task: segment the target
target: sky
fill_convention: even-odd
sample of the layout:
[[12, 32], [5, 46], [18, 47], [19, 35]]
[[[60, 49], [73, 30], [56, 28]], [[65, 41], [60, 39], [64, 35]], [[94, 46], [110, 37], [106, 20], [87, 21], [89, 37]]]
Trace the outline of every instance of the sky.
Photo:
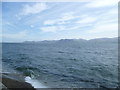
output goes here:
[[1, 34], [3, 42], [14, 42], [33, 41], [50, 40], [69, 39], [87, 39], [102, 38], [106, 37], [110, 38], [119, 36], [118, 35], [118, 0], [93, 0], [95, 1], [90, 0], [92, 1], [78, 2], [2, 2], [2, 34]]

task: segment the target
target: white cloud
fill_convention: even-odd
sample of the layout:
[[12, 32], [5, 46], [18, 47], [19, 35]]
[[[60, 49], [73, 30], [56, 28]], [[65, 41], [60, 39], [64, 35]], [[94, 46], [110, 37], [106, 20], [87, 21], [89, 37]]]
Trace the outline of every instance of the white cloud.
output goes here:
[[80, 28], [87, 26], [85, 25], [81, 25], [83, 26], [77, 25], [72, 26], [74, 25], [71, 26], [66, 26], [62, 25], [58, 26], [53, 25], [51, 26], [46, 26], [39, 29], [42, 30], [44, 32], [55, 32], [65, 30], [73, 30], [82, 29]]
[[75, 18], [74, 13], [75, 12], [69, 12], [67, 13], [63, 13], [61, 17], [60, 21], [65, 21], [70, 20]]
[[87, 32], [92, 33], [104, 33], [102, 34], [107, 33], [109, 34], [111, 32], [112, 32], [117, 34], [118, 30], [118, 24], [116, 23], [110, 23], [106, 24], [103, 24], [93, 27], [93, 29]]
[[13, 34], [12, 32], [12, 34], [8, 33], [3, 33], [2, 36], [4, 38], [17, 39], [25, 38], [27, 35], [27, 31], [25, 31], [27, 30], [16, 33]]
[[[118, 26], [116, 22], [117, 22], [117, 17], [118, 11], [117, 13], [117, 8], [112, 8], [114, 9], [111, 9], [107, 11], [102, 10], [102, 12], [99, 12], [93, 15], [92, 16], [87, 14], [87, 13], [83, 15], [77, 16], [73, 15], [76, 13], [63, 14], [59, 16], [61, 17], [57, 19], [47, 20], [44, 22], [44, 25], [50, 25], [52, 26], [43, 27], [40, 29], [44, 32], [55, 32], [64, 30], [68, 30], [69, 33], [69, 30], [76, 30], [80, 31], [81, 29], [82, 33], [85, 29], [84, 35], [83, 36], [89, 39], [94, 38], [111, 37], [117, 37], [118, 33]], [[89, 30], [83, 28], [83, 27], [87, 27], [85, 26], [90, 26]], [[78, 19], [78, 21], [77, 22], [73, 19]], [[59, 24], [55, 26], [54, 24]], [[62, 25], [62, 24], [66, 24], [67, 25]], [[75, 21], [72, 21], [73, 20]]]
[[11, 27], [16, 27], [12, 22], [4, 21], [4, 23], [3, 21], [4, 25], [13, 26]]
[[52, 25], [56, 23], [58, 21], [54, 20], [46, 20], [45, 22], [44, 20], [44, 25]]
[[76, 23], [85, 24], [94, 22], [98, 19], [94, 17], [90, 17], [88, 16], [86, 17], [85, 17], [82, 19], [76, 22]]
[[62, 30], [66, 29], [65, 28], [64, 26], [48, 26], [46, 27], [42, 27], [41, 30], [45, 32], [54, 32]]
[[43, 21], [45, 22], [42, 24], [47, 25], [60, 24], [68, 24], [70, 20], [75, 19], [77, 17], [73, 15], [75, 13], [73, 12], [66, 12], [68, 13], [63, 13], [63, 14], [59, 16], [60, 17], [55, 19]]
[[99, 7], [103, 7], [108, 6], [117, 5], [119, 0], [92, 0], [94, 1], [89, 1], [85, 6], [90, 8], [94, 8], [97, 7], [95, 8]]
[[115, 8], [110, 10], [109, 10], [106, 12], [96, 16], [98, 18], [98, 22], [94, 23], [98, 26], [100, 25], [103, 24], [101, 25], [108, 24], [106, 25], [110, 24], [114, 23], [112, 24], [117, 23], [118, 23], [118, 12], [117, 8]]
[[118, 27], [117, 23], [106, 23], [108, 24], [95, 25], [94, 27], [89, 30], [87, 30], [82, 33], [81, 32], [80, 38], [86, 39], [90, 40], [88, 39], [101, 38], [106, 38], [104, 37], [111, 38], [119, 36], [118, 35]]
[[[94, 22], [92, 28], [91, 28], [85, 32], [87, 33], [85, 34], [90, 34], [86, 36], [86, 37], [90, 39], [95, 38], [110, 37], [117, 37], [118, 35], [118, 13], [117, 8], [113, 8], [113, 9], [107, 11], [102, 13], [102, 11], [100, 14], [96, 14], [95, 17], [97, 20], [95, 23]], [[87, 16], [86, 17], [87, 19]], [[86, 21], [87, 23], [87, 20]]]
[[34, 25], [30, 25], [31, 29], [32, 28], [36, 27]]
[[[72, 15], [75, 13], [71, 12], [70, 13], [66, 13], [61, 15], [61, 18], [52, 20], [46, 20], [44, 23], [44, 25], [52, 25], [50, 26], [45, 26], [41, 28], [42, 31], [47, 32], [54, 32], [64, 30], [81, 30], [83, 27], [90, 26], [92, 25], [90, 24], [94, 22], [98, 19], [95, 17], [91, 17], [87, 15], [81, 16], [74, 16]], [[70, 21], [73, 19], [78, 18], [79, 20], [79, 17], [83, 18], [82, 19], [77, 21], [78, 22], [74, 21]], [[62, 24], [70, 24], [67, 26]], [[56, 24], [58, 25], [53, 25]]]
[[21, 16], [20, 18], [19, 14], [17, 14], [14, 16], [18, 19], [16, 20], [21, 20]]
[[47, 9], [48, 8], [46, 4], [47, 3], [36, 3], [33, 5], [24, 5], [24, 6], [21, 13], [20, 14], [20, 15], [24, 15], [35, 14], [39, 13]]
[[111, 9], [109, 12], [108, 10], [108, 14], [112, 14], [113, 15], [117, 14], [118, 16], [118, 8], [115, 8]]

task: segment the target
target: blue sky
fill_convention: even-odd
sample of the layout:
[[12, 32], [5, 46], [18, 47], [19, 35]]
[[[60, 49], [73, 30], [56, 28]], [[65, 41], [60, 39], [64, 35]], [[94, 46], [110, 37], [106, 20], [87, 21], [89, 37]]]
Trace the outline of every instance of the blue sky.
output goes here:
[[76, 2], [3, 2], [2, 5], [2, 28], [3, 32], [2, 34], [3, 42], [13, 42], [32, 41], [50, 40], [67, 39], [76, 39], [80, 38], [87, 39], [99, 38], [108, 37], [117, 37], [118, 35], [118, 6], [117, 4], [118, 0], [104, 0], [104, 2], [101, 0], [94, 0], [96, 1]]

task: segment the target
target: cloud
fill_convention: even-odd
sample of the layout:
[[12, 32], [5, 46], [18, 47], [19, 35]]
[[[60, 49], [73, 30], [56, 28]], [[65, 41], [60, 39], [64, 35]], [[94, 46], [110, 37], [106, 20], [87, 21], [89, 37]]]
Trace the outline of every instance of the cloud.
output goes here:
[[54, 32], [62, 30], [66, 29], [65, 28], [64, 26], [48, 26], [46, 27], [42, 27], [41, 30], [45, 32]]
[[96, 15], [98, 19], [98, 22], [94, 23], [97, 25], [95, 26], [99, 26], [107, 24], [107, 25], [110, 24], [118, 23], [118, 9], [116, 8], [109, 10], [106, 12], [99, 15]]
[[36, 27], [34, 25], [30, 25], [31, 29], [32, 28]]
[[61, 19], [55, 19], [53, 20], [47, 20], [42, 23], [45, 25], [51, 25], [58, 24], [56, 25], [64, 24], [68, 24], [70, 22], [66, 21], [65, 21]]
[[[10, 11], [3, 14], [9, 14], [4, 16], [7, 21], [9, 21], [10, 22], [5, 24], [5, 20], [4, 23], [4, 29], [8, 30], [10, 31], [4, 31], [7, 32], [3, 34], [3, 37], [9, 41], [10, 39], [12, 40], [16, 39], [16, 41], [29, 39], [30, 40], [34, 39], [35, 40], [43, 38], [43, 39], [48, 37], [49, 40], [49, 37], [50, 37], [54, 39], [56, 37], [55, 36], [50, 36], [51, 35], [56, 35], [59, 39], [60, 37], [63, 38], [68, 36], [64, 32], [68, 32], [70, 34], [69, 37], [75, 36], [74, 37], [76, 38], [82, 36], [90, 38], [92, 37], [94, 38], [98, 36], [100, 37], [107, 36], [116, 36], [117, 32], [117, 27], [116, 23], [118, 18], [118, 14], [117, 7], [112, 5], [117, 5], [117, 3], [113, 2], [117, 0], [112, 0], [112, 2], [107, 0], [108, 3], [106, 3], [106, 0], [92, 0], [92, 1], [81, 3], [63, 3], [65, 4], [59, 3], [34, 3], [22, 3], [18, 5], [21, 5], [16, 7], [10, 5], [11, 8], [15, 8], [16, 11]], [[11, 15], [16, 15], [16, 18], [12, 17]], [[26, 29], [28, 29], [31, 31], [22, 31]], [[11, 30], [15, 31], [15, 32], [8, 33], [11, 31], [13, 31]], [[18, 11], [20, 11], [20, 13], [15, 13]], [[11, 16], [9, 17], [5, 17], [9, 15]], [[19, 32], [15, 30], [20, 30], [20, 32]], [[111, 7], [106, 7], [106, 6], [110, 6]], [[50, 34], [47, 32], [51, 32]], [[29, 32], [29, 36], [27, 35]], [[23, 7], [20, 6], [23, 5]], [[6, 10], [3, 11], [6, 12]], [[99, 6], [99, 11], [98, 9]], [[43, 12], [45, 13], [40, 13]], [[17, 32], [19, 33], [14, 33]]]
[[61, 21], [66, 21], [71, 20], [77, 17], [74, 16], [74, 12], [69, 12], [67, 13], [63, 13], [61, 16], [60, 22]]
[[92, 29], [85, 33], [87, 33], [87, 36], [84, 36], [89, 39], [97, 38], [110, 37], [108, 38], [118, 37], [118, 31], [117, 26], [119, 25], [115, 24], [105, 24], [107, 25], [96, 26]]
[[3, 21], [4, 25], [13, 26], [11, 27], [16, 27], [12, 22], [4, 21], [4, 23]]
[[107, 33], [111, 33], [109, 32], [117, 33], [118, 31], [118, 24], [116, 23], [110, 23], [106, 24], [103, 24], [93, 27], [93, 29], [87, 32], [92, 33], [104, 33], [102, 34]]
[[[39, 29], [42, 30], [44, 32], [55, 32], [65, 30], [80, 30], [84, 27], [89, 26], [93, 25], [91, 24], [98, 20], [98, 17], [97, 16], [95, 17], [90, 16], [86, 15], [77, 16], [73, 15], [76, 13], [74, 12], [66, 12], [68, 13], [64, 13], [60, 15], [60, 18], [49, 20], [44, 21], [43, 25], [44, 23], [44, 25], [48, 25], [50, 26], [45, 26]], [[76, 20], [77, 19], [79, 20]]]
[[86, 27], [86, 25], [81, 25], [83, 26], [77, 25], [73, 25], [69, 26], [63, 25], [56, 25], [58, 26], [53, 25], [51, 26], [46, 26], [39, 29], [42, 30], [44, 32], [54, 32], [66, 30], [75, 30], [80, 29], [84, 27]]
[[84, 17], [84, 18], [76, 22], [77, 23], [83, 24], [92, 23], [96, 21], [98, 19], [94, 17]]
[[92, 0], [94, 1], [90, 1], [84, 6], [91, 8], [106, 7], [107, 6], [117, 5], [119, 0]]
[[44, 20], [44, 25], [52, 25], [56, 23], [58, 21], [56, 20], [46, 20], [45, 22]]
[[41, 12], [49, 8], [47, 7], [46, 3], [36, 3], [32, 5], [24, 5], [22, 9], [22, 13], [21, 11], [20, 15], [25, 15], [36, 14]]
[[75, 15], [74, 17], [74, 12], [66, 12], [68, 13], [64, 13], [59, 16], [60, 17], [55, 19], [43, 21], [45, 22], [42, 24], [47, 25], [60, 24], [68, 24], [70, 20], [77, 18], [76, 17]]
[[12, 34], [14, 33], [9, 34], [11, 33], [3, 33], [2, 36], [4, 38], [17, 39], [25, 38], [27, 35], [27, 31], [25, 31], [27, 30], [16, 33]]

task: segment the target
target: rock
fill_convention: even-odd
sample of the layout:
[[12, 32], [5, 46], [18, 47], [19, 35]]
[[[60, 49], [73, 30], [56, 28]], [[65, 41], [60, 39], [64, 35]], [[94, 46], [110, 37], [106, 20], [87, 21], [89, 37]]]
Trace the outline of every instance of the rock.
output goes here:
[[33, 87], [32, 86], [32, 85], [24, 81], [24, 77], [21, 76], [23, 75], [11, 74], [7, 74], [3, 73], [2, 76], [2, 82], [3, 86], [2, 84], [3, 88], [2, 90], [11, 90], [12, 88], [12, 90], [16, 88], [26, 89], [29, 88], [29, 90], [37, 90]]

